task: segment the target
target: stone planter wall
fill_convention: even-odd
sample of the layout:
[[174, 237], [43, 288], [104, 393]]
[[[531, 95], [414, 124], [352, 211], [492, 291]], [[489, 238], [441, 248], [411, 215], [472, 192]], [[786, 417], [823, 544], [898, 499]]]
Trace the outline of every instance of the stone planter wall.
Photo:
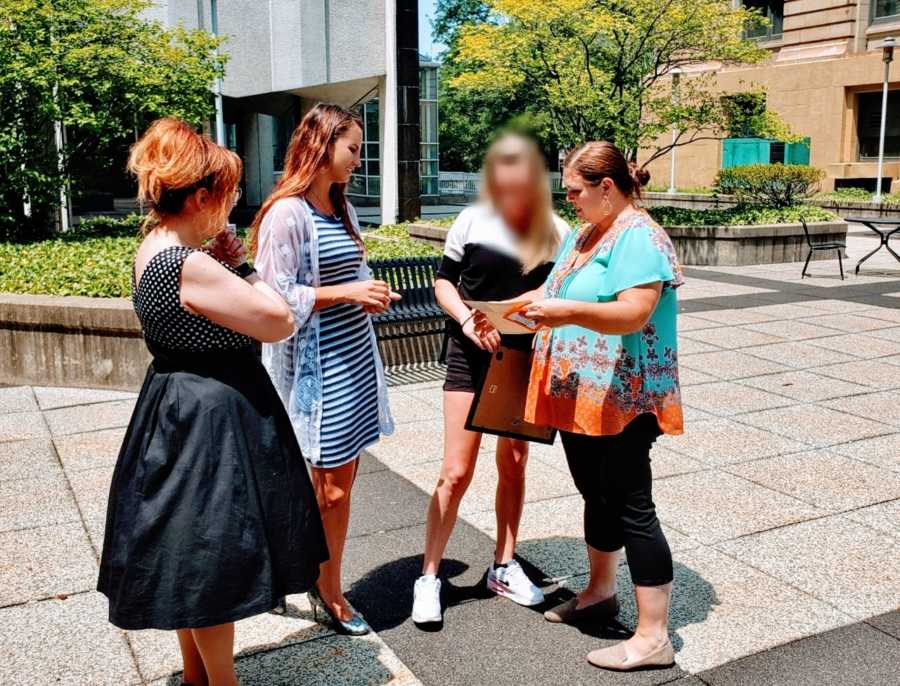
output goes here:
[[[683, 265], [706, 265], [735, 266], [803, 261], [807, 257], [807, 247], [801, 223], [772, 225], [739, 226], [666, 227]], [[812, 222], [808, 224], [814, 242], [846, 241], [847, 225], [844, 221]], [[449, 229], [425, 224], [412, 224], [409, 228], [410, 235], [415, 238], [442, 245]], [[817, 251], [813, 256], [815, 260], [834, 259], [835, 254]]]
[[[0, 293], [0, 385], [26, 385], [59, 386], [137, 390], [143, 382], [150, 356], [144, 343], [140, 326], [129, 299], [112, 298], [62, 297]], [[442, 334], [378, 341], [385, 365], [413, 365], [437, 361], [441, 349]], [[383, 333], [413, 331], [421, 324], [380, 324], [375, 332]]]
[[[737, 203], [733, 196], [724, 195], [720, 196], [676, 193], [672, 194], [663, 192], [645, 192], [642, 197], [642, 204], [647, 207], [668, 206], [690, 209], [726, 209], [730, 207], [734, 207]], [[877, 204], [866, 202], [841, 202], [814, 200], [804, 200], [804, 204], [821, 207], [830, 211], [842, 217], [853, 216], [868, 218], [900, 218], [900, 206], [895, 205]]]

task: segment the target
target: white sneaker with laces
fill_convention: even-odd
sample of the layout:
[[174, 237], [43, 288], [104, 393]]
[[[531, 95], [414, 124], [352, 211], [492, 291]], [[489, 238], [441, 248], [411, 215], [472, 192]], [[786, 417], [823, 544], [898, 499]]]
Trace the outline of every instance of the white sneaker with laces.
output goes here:
[[436, 623], [442, 621], [442, 615], [440, 597], [441, 581], [435, 575], [422, 575], [416, 581], [414, 587], [414, 596], [412, 614], [413, 623], [420, 624]]
[[492, 566], [488, 569], [486, 585], [488, 589], [500, 596], [508, 598], [523, 606], [533, 606], [544, 602], [544, 594], [530, 579], [516, 560], [511, 560], [504, 566], [496, 568]]

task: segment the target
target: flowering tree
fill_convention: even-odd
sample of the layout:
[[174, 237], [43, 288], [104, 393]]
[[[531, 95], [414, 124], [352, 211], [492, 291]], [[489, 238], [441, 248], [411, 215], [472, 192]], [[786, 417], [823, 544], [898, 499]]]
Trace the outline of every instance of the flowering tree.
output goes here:
[[[547, 3], [528, 0], [487, 0], [491, 10], [488, 19], [462, 27], [457, 55], [463, 67], [450, 82], [453, 87], [476, 93], [529, 93], [535, 108], [547, 113], [549, 131], [562, 149], [587, 140], [605, 139], [615, 142], [630, 159], [637, 159], [638, 149], [650, 149], [646, 163], [666, 153], [674, 146], [682, 146], [702, 138], [719, 138], [728, 121], [720, 96], [712, 86], [716, 66], [761, 61], [768, 53], [744, 37], [745, 28], [764, 22], [759, 14], [743, 8], [735, 8], [726, 0], [556, 0]], [[670, 77], [675, 70], [690, 70], [690, 78], [681, 78], [677, 97], [673, 97]], [[657, 146], [656, 140], [673, 127], [677, 130], [676, 141]]]

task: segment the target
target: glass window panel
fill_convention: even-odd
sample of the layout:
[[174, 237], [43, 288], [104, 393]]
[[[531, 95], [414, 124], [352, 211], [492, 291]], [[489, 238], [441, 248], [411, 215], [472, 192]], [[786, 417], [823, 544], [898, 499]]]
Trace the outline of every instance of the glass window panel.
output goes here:
[[379, 159], [379, 143], [367, 143], [365, 147], [365, 156], [369, 159]]
[[744, 7], [755, 10], [769, 21], [768, 25], [758, 26], [754, 26], [745, 31], [745, 35], [749, 38], [771, 38], [781, 36], [783, 32], [784, 0], [743, 0]]
[[425, 156], [426, 159], [439, 160], [439, 147], [437, 143], [432, 143], [425, 146], [428, 152]]
[[874, 9], [874, 17], [877, 18], [890, 17], [900, 15], [900, 0], [875, 0]]
[[366, 173], [370, 176], [378, 176], [380, 173], [380, 169], [379, 160], [375, 159], [376, 160], [369, 160], [366, 164]]
[[348, 193], [356, 195], [366, 195], [366, 188], [365, 177], [361, 175], [352, 175], [348, 187]]
[[380, 195], [380, 177], [369, 177], [368, 182], [368, 195], [376, 197]]
[[365, 134], [366, 140], [375, 142], [379, 141], [378, 110], [378, 106], [377, 101], [373, 102], [371, 101], [366, 104], [366, 130]]
[[[857, 126], [860, 158], [877, 158], [880, 132], [882, 94], [877, 92], [859, 94]], [[886, 122], [885, 143], [884, 153], [885, 157], [900, 158], [900, 90], [889, 91]]]

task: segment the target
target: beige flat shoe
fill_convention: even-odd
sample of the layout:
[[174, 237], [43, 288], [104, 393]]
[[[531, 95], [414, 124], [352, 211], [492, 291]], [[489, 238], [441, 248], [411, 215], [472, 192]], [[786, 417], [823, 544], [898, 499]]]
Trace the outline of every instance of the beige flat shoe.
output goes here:
[[624, 641], [610, 647], [596, 650], [589, 653], [586, 658], [592, 665], [605, 669], [617, 671], [629, 671], [642, 668], [663, 667], [668, 667], [674, 664], [674, 652], [671, 641], [667, 639], [665, 643], [641, 658], [629, 660]]
[[569, 600], [544, 612], [544, 618], [548, 621], [554, 623], [575, 624], [590, 621], [608, 621], [617, 616], [619, 609], [618, 598], [614, 595], [603, 600], [581, 608], [577, 608], [577, 597]]

